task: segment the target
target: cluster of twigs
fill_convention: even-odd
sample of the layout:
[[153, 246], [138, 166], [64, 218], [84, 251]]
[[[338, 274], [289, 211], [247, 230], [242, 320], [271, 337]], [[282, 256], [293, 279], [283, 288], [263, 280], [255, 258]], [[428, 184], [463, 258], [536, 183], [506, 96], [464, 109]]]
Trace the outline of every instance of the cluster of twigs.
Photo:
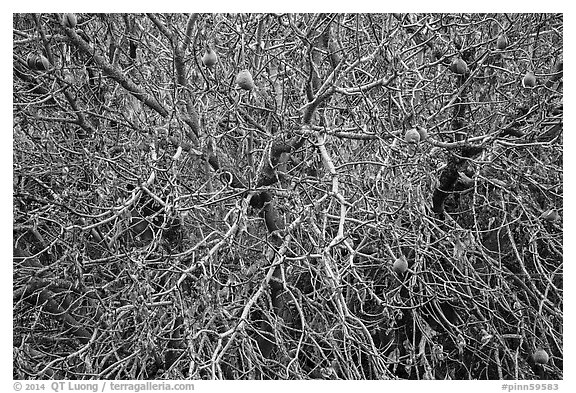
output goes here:
[[[560, 379], [563, 371], [562, 191], [562, 18], [558, 15], [97, 15], [82, 14], [73, 28], [58, 15], [14, 15], [14, 378], [198, 379], [216, 378], [237, 379]], [[257, 88], [245, 93], [233, 86], [234, 73], [241, 68], [252, 69]], [[26, 55], [40, 50], [52, 65], [48, 71], [29, 70]], [[221, 55], [215, 68], [204, 67], [197, 61], [206, 43]], [[540, 70], [538, 87], [527, 89], [519, 83], [527, 68]], [[407, 144], [403, 133], [414, 127], [428, 132], [417, 145]], [[458, 75], [449, 68], [456, 57], [465, 60], [469, 69]], [[506, 33], [511, 47], [494, 50], [497, 35]], [[544, 365], [533, 359], [536, 350], [544, 349], [550, 358]], [[394, 268], [397, 259], [407, 261], [408, 270]]]

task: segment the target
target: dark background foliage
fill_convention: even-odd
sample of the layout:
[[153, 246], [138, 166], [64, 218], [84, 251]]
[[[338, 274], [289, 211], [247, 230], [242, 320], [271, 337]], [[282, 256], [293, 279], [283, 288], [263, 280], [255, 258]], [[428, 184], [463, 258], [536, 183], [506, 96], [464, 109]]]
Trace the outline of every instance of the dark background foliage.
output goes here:
[[[563, 370], [562, 159], [562, 97], [563, 17], [553, 14], [13, 14], [13, 318], [14, 378], [29, 379], [325, 378], [330, 379], [561, 379]], [[236, 74], [247, 68], [256, 86], [248, 91], [237, 86]], [[217, 64], [208, 68], [201, 60], [208, 47], [218, 55]], [[419, 143], [406, 143], [405, 133], [413, 128], [422, 133]], [[539, 365], [536, 350], [545, 350], [550, 360]], [[527, 72], [535, 73], [535, 87], [522, 82]], [[496, 46], [500, 36], [506, 36], [507, 45]], [[465, 61], [465, 69], [459, 69], [454, 59]]]

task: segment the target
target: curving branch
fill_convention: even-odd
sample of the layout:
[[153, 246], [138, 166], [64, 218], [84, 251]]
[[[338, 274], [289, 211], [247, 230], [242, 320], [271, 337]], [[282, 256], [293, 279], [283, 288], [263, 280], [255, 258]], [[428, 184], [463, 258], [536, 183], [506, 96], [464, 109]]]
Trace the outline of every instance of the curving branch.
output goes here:
[[126, 90], [145, 105], [159, 114], [163, 117], [168, 117], [168, 111], [150, 94], [130, 80], [121, 70], [115, 67], [110, 63], [101, 55], [99, 55], [95, 49], [72, 29], [66, 28], [65, 31], [71, 43], [72, 43], [85, 54], [92, 57], [93, 61], [104, 71], [104, 73], [114, 80]]

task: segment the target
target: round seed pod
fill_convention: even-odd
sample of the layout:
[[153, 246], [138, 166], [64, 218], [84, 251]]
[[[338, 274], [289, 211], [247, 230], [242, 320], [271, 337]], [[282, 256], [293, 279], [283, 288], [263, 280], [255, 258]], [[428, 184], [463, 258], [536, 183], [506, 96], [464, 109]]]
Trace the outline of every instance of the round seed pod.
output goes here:
[[455, 58], [457, 59], [454, 59], [450, 66], [450, 70], [456, 74], [460, 75], [464, 75], [468, 70], [468, 67], [466, 63], [460, 58]]
[[32, 53], [28, 54], [26, 62], [29, 69], [33, 70], [37, 70], [36, 65], [38, 60], [38, 56], [35, 54]]
[[550, 209], [542, 213], [541, 217], [544, 221], [551, 222], [555, 222], [557, 219], [558, 221], [559, 216], [556, 210], [554, 209]]
[[506, 49], [508, 46], [508, 40], [506, 36], [506, 35], [503, 34], [498, 37], [496, 44], [497, 49], [502, 50]]
[[68, 28], [75, 28], [77, 24], [77, 18], [75, 14], [73, 13], [64, 13], [62, 17], [64, 26]]
[[207, 67], [212, 67], [217, 63], [218, 59], [216, 52], [209, 47], [207, 47], [206, 51], [203, 56], [202, 59], [202, 63]]
[[50, 67], [50, 63], [48, 59], [45, 56], [41, 55], [37, 57], [36, 62], [36, 69], [42, 71], [47, 71]]
[[392, 267], [392, 270], [397, 274], [404, 274], [408, 269], [408, 264], [406, 259], [402, 256], [395, 261]]
[[547, 364], [549, 360], [549, 356], [545, 350], [542, 349], [536, 350], [533, 355], [533, 359], [535, 363], [543, 365], [543, 364]]
[[536, 78], [533, 72], [529, 71], [524, 75], [524, 76], [522, 80], [522, 84], [524, 88], [534, 88], [536, 85]]
[[237, 74], [236, 79], [236, 84], [241, 88], [248, 91], [252, 90], [255, 87], [253, 79], [251, 73], [246, 69], [244, 69]]
[[421, 136], [417, 129], [412, 128], [407, 131], [406, 130], [405, 136], [404, 138], [406, 142], [412, 144], [416, 144], [420, 142]]

